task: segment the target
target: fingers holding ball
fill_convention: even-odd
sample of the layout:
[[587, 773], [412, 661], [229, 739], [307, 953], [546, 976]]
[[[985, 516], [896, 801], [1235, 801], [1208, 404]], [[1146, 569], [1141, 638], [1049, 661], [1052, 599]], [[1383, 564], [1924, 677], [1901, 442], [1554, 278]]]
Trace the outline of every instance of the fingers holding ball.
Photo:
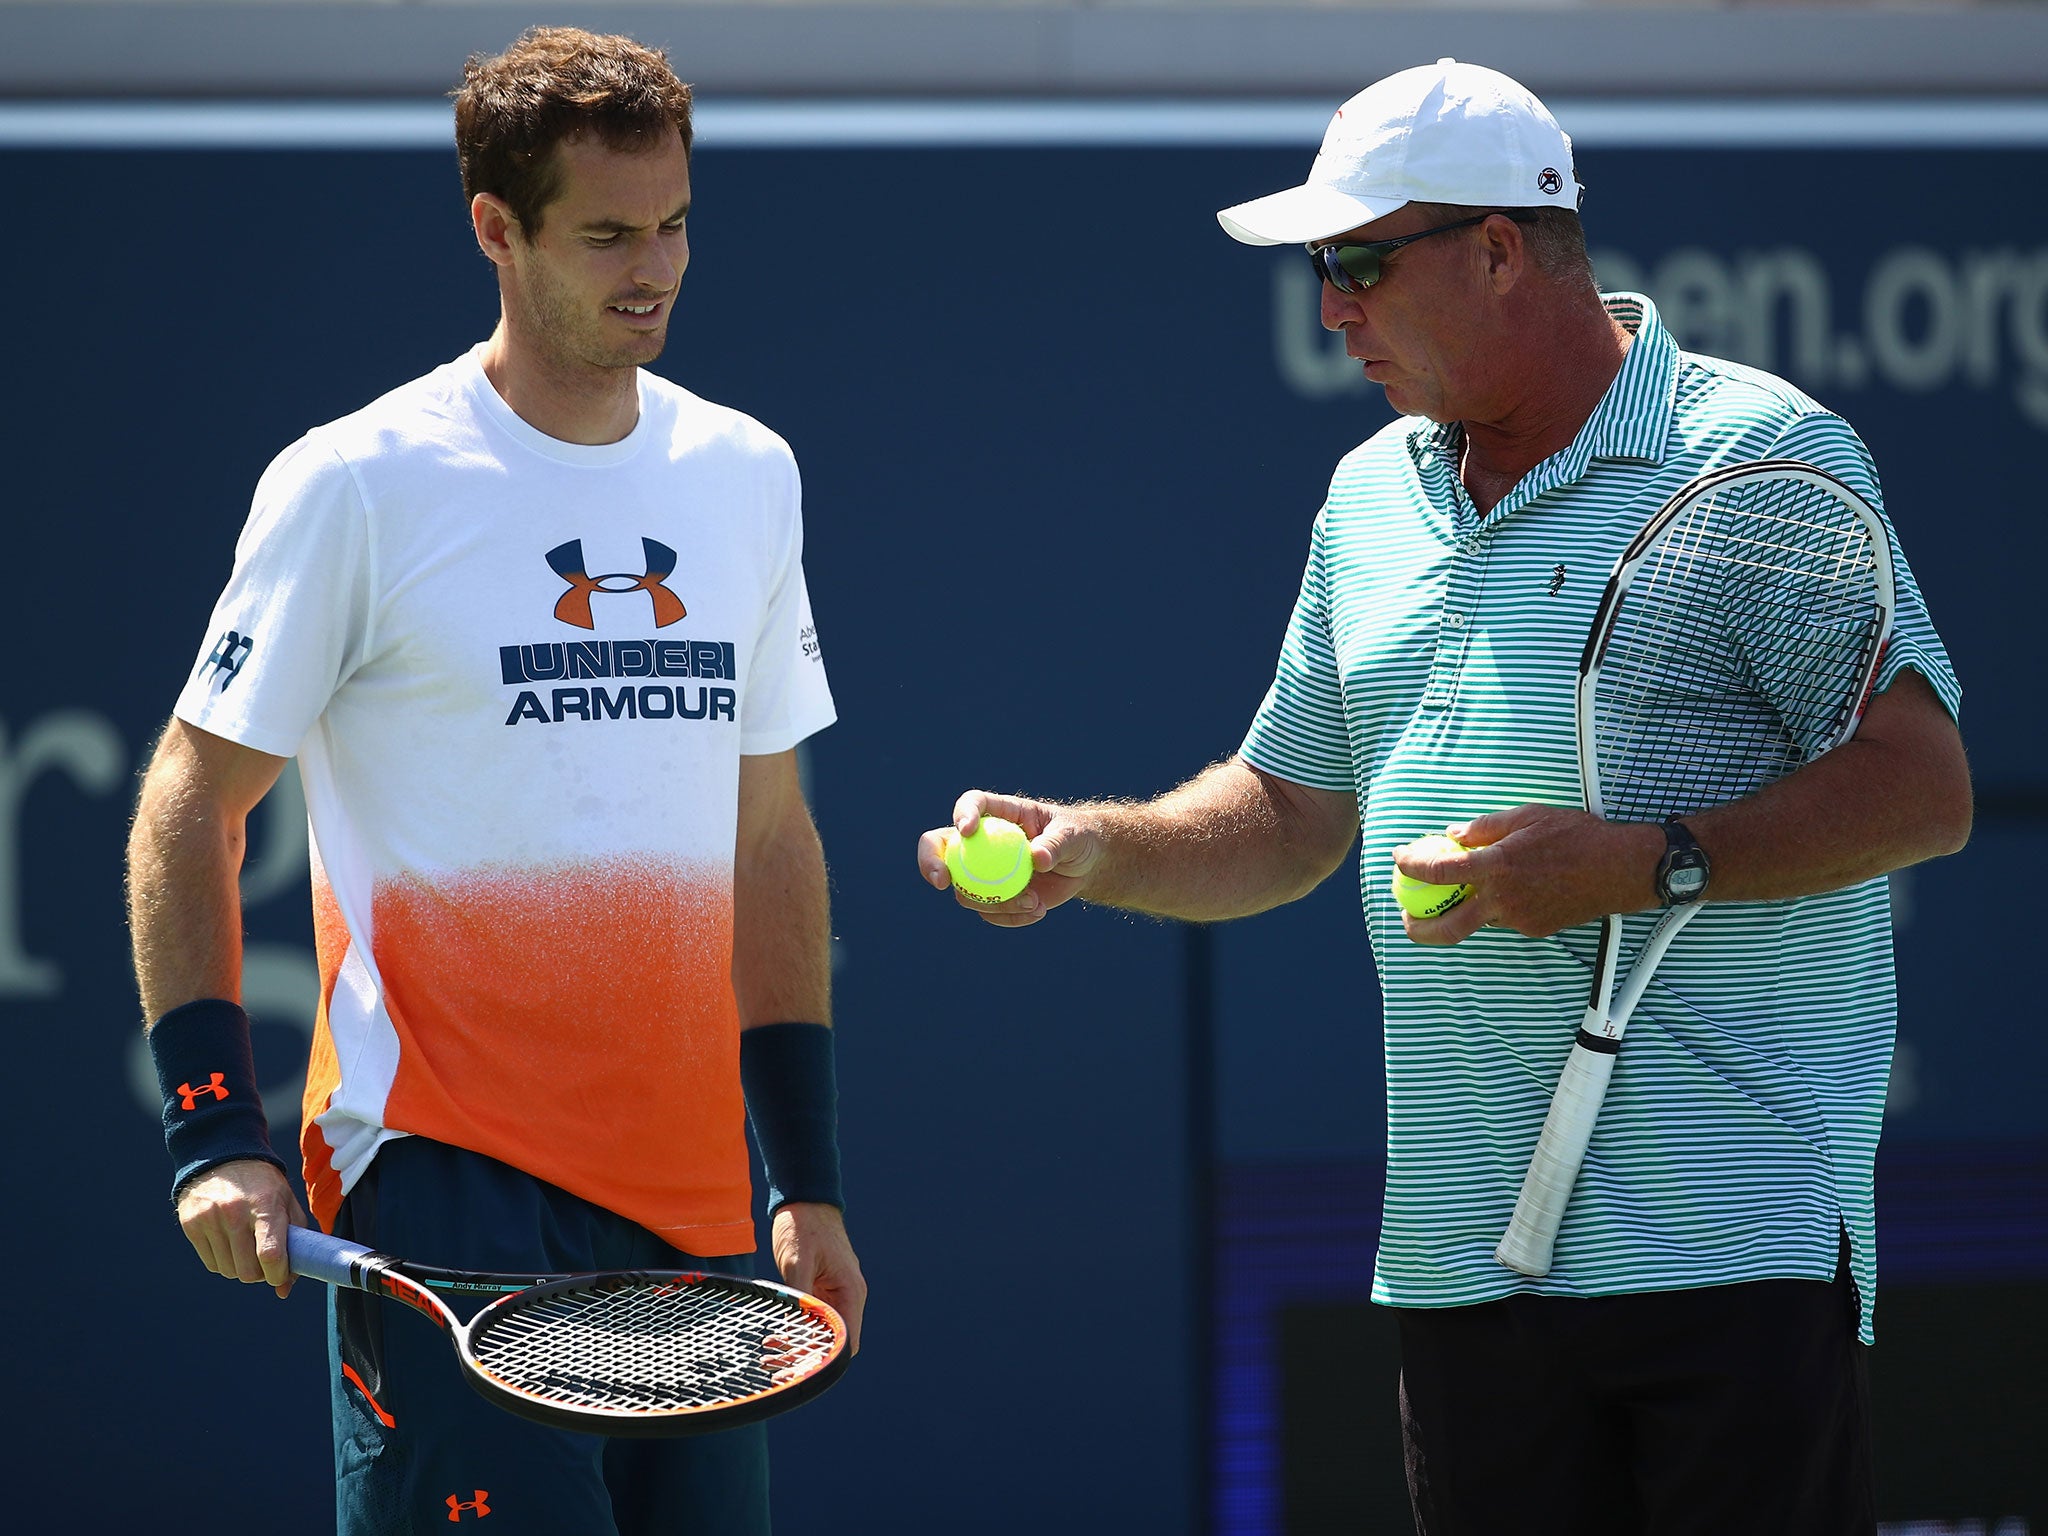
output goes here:
[[944, 858], [955, 890], [966, 900], [982, 906], [996, 906], [1019, 895], [1030, 882], [1033, 870], [1029, 837], [1019, 825], [1003, 818], [984, 815], [972, 836], [963, 837], [954, 831], [946, 840]]
[[[1474, 888], [1469, 884], [1442, 885], [1429, 883], [1407, 874], [1396, 866], [1393, 878], [1393, 891], [1396, 901], [1405, 912], [1419, 920], [1442, 916], [1471, 896]], [[1425, 857], [1439, 857], [1449, 853], [1465, 851], [1462, 845], [1444, 835], [1420, 838], [1407, 847]]]

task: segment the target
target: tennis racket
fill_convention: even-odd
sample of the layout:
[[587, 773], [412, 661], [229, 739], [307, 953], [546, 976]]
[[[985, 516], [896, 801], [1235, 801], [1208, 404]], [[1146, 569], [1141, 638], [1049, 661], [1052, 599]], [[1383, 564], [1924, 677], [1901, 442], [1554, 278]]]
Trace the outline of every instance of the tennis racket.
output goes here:
[[[731, 1428], [785, 1411], [816, 1397], [841, 1376], [849, 1361], [845, 1324], [832, 1306], [779, 1283], [676, 1270], [537, 1276], [462, 1272], [412, 1264], [309, 1228], [293, 1226], [288, 1233], [290, 1266], [297, 1275], [396, 1299], [418, 1311], [451, 1337], [466, 1380], [483, 1396], [511, 1413], [559, 1428], [611, 1436], [670, 1437]], [[436, 1292], [497, 1295], [466, 1324], [457, 1318]]]
[[[1799, 462], [1771, 459], [1730, 466], [1693, 480], [1659, 510], [1620, 557], [1606, 587], [1581, 658], [1576, 706], [1577, 740], [1586, 809], [1609, 820], [1660, 822], [1747, 797], [1849, 739], [1860, 719], [1892, 626], [1894, 595], [1889, 545], [1880, 517], [1861, 496], [1828, 474]], [[1671, 907], [1654, 926], [1617, 998], [1613, 991], [1625, 926], [1620, 916], [1605, 916], [1589, 1002], [1496, 1258], [1528, 1276], [1543, 1277], [1631, 1016], [1671, 943], [1700, 908], [1693, 903]]]

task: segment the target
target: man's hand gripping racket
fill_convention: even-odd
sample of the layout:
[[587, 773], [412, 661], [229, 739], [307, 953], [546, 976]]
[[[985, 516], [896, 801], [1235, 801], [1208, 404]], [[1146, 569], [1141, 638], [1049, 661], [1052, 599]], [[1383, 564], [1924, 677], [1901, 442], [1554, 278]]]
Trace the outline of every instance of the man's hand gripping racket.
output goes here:
[[[1581, 658], [1576, 711], [1578, 746], [1586, 809], [1611, 821], [1663, 822], [1747, 797], [1849, 739], [1860, 719], [1891, 629], [1894, 593], [1888, 540], [1879, 516], [1857, 493], [1822, 471], [1792, 460], [1734, 465], [1693, 480], [1659, 510], [1619, 559], [1605, 590]], [[1548, 1274], [1559, 1226], [1580, 1171], [1627, 1025], [1669, 946], [1699, 909], [1697, 903], [1671, 907], [1655, 925], [1618, 996], [1613, 995], [1624, 921], [1605, 917], [1589, 1002], [1496, 1258], [1530, 1277]]]
[[[845, 1325], [834, 1308], [798, 1290], [765, 1281], [683, 1271], [641, 1271], [535, 1276], [460, 1272], [412, 1264], [303, 1226], [288, 1233], [291, 1268], [298, 1275], [403, 1301], [449, 1334], [468, 1383], [501, 1408], [554, 1427], [613, 1436], [666, 1437], [726, 1429], [777, 1414], [812, 1399], [836, 1381], [851, 1359]], [[497, 1296], [466, 1324], [456, 1317], [436, 1291]]]

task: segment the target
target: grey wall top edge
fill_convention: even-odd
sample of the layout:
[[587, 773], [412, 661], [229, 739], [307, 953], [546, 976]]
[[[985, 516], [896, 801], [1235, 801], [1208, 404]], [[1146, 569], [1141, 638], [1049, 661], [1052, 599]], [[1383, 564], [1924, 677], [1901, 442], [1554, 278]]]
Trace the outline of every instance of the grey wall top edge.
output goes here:
[[[1307, 152], [1322, 138], [1328, 105], [1294, 99], [1042, 99], [719, 99], [698, 107], [696, 141], [702, 149], [799, 148], [810, 150], [898, 148], [1288, 146]], [[1754, 147], [1759, 148], [2048, 148], [2048, 97], [1688, 98], [1633, 101], [1553, 95], [1548, 102], [1580, 148]], [[453, 111], [442, 98], [291, 101], [158, 99], [0, 99], [0, 150], [406, 149], [450, 152]]]
[[[2008, 4], [1872, 10], [1798, 6], [1703, 8], [1262, 5], [1239, 7], [860, 4], [584, 3], [555, 6], [554, 17], [659, 43], [707, 96], [1247, 95], [1340, 98], [1387, 71], [1448, 54], [1504, 68], [1539, 91], [1583, 96], [2048, 93], [2048, 5]], [[317, 96], [418, 95], [446, 91], [469, 53], [499, 49], [536, 17], [534, 7], [496, 3], [403, 5], [242, 0], [238, 3], [136, 3], [132, 0], [20, 0], [0, 4], [0, 95], [11, 97]]]

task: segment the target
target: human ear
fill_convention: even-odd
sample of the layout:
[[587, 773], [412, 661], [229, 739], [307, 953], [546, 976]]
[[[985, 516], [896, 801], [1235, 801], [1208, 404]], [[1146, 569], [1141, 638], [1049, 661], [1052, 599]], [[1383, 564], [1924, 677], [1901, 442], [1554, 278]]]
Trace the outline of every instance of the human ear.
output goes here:
[[1504, 216], [1497, 216], [1488, 220], [1481, 229], [1486, 274], [1492, 290], [1498, 295], [1504, 295], [1516, 285], [1528, 262], [1529, 256], [1522, 225]]
[[473, 228], [479, 248], [488, 260], [501, 267], [509, 267], [513, 260], [511, 245], [519, 226], [508, 205], [492, 194], [479, 193], [472, 200], [470, 209]]

